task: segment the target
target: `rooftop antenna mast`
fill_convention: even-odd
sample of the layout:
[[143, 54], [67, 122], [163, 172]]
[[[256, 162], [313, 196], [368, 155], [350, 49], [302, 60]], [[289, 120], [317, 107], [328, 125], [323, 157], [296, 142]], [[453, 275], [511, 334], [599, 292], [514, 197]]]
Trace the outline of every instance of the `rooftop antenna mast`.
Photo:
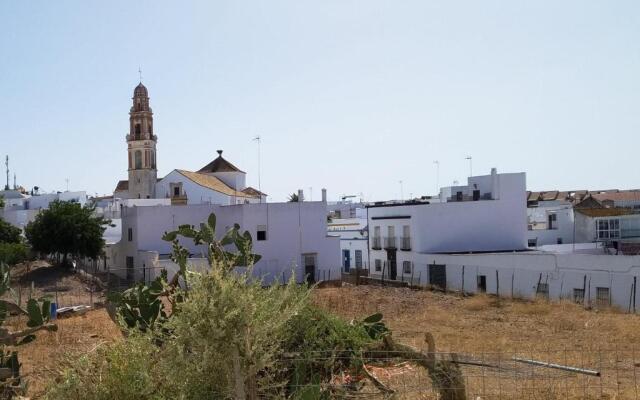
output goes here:
[[4, 191], [5, 190], [10, 190], [9, 183], [9, 177], [10, 173], [9, 168], [9, 157], [7, 154], [5, 163], [6, 167], [6, 183]]
[[260, 202], [262, 202], [261, 181], [261, 137], [258, 135], [251, 139], [256, 142], [257, 142], [258, 148], [258, 190], [261, 192], [260, 197]]

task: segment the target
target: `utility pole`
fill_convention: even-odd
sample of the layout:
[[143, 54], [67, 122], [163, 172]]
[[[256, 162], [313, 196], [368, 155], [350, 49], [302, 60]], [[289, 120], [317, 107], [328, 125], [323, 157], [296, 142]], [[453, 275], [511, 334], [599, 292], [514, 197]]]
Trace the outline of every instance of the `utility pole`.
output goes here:
[[468, 155], [465, 159], [469, 160], [470, 175], [469, 175], [470, 177], [473, 176], [472, 167], [472, 156]]
[[6, 167], [6, 181], [5, 190], [10, 190], [9, 183], [9, 174], [10, 176], [9, 167], [9, 157], [7, 154], [5, 163]]
[[66, 191], [69, 192], [69, 178], [67, 178], [65, 179], [66, 183]]
[[436, 193], [439, 193], [440, 189], [439, 184], [439, 174], [440, 164], [438, 160], [435, 160], [434, 163], [436, 166]]
[[403, 181], [401, 180], [399, 180], [400, 188], [400, 195], [401, 193], [400, 200], [402, 201], [404, 200], [403, 191]]
[[260, 203], [262, 202], [261, 181], [261, 137], [258, 135], [252, 140], [257, 142], [258, 148], [258, 189], [261, 193], [260, 194]]

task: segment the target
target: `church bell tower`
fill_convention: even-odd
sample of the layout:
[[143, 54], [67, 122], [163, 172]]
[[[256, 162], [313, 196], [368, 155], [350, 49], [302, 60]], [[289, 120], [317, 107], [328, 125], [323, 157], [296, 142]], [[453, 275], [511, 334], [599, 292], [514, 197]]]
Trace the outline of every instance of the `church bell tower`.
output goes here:
[[156, 155], [156, 149], [157, 137], [153, 132], [153, 114], [149, 104], [149, 100], [147, 88], [141, 83], [134, 89], [133, 104], [130, 110], [130, 132], [126, 137], [128, 148], [128, 186], [129, 198], [155, 198], [155, 187], [157, 180]]

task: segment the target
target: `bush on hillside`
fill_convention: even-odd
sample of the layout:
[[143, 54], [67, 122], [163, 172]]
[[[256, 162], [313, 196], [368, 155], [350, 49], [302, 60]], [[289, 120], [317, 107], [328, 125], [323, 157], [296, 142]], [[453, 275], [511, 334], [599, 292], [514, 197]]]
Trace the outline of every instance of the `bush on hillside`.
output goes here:
[[4, 263], [11, 266], [17, 264], [21, 263], [29, 259], [29, 254], [30, 252], [28, 246], [22, 243], [0, 243], [0, 263]]

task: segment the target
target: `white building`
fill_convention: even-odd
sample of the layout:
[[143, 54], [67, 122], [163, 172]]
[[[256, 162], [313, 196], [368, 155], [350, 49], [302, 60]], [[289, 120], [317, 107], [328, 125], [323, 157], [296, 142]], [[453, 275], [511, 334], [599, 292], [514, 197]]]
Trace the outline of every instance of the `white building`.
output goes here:
[[419, 254], [432, 253], [505, 251], [523, 250], [527, 248], [526, 203], [525, 191], [526, 183], [525, 173], [498, 174], [494, 168], [490, 175], [469, 177], [468, 186], [442, 189], [440, 202], [418, 201], [395, 203], [376, 203], [368, 207], [370, 276], [383, 275], [388, 279], [397, 280], [407, 280], [414, 273], [413, 267]]
[[[337, 236], [340, 240], [340, 251], [342, 259], [342, 265], [343, 271], [349, 273], [353, 268], [364, 269], [368, 269], [369, 265], [369, 260], [367, 223], [366, 214], [364, 214], [357, 218], [333, 218], [327, 224], [327, 228], [329, 236]], [[365, 213], [367, 209], [362, 209]]]
[[535, 247], [553, 244], [574, 243], [574, 212], [572, 203], [561, 201], [543, 201], [533, 207], [529, 206], [527, 209], [527, 239], [529, 247]]
[[0, 210], [0, 217], [15, 226], [24, 229], [28, 223], [32, 222], [41, 210], [49, 208], [50, 203], [57, 201], [70, 201], [78, 203], [83, 207], [87, 202], [87, 197], [86, 192], [82, 191], [71, 192], [71, 191], [46, 194], [30, 195], [14, 191], [1, 191], [0, 195], [4, 200], [5, 204], [4, 208]]
[[[254, 252], [263, 256], [254, 269], [255, 275], [264, 279], [266, 284], [288, 280], [294, 270], [297, 282], [302, 282], [307, 275], [313, 281], [340, 278], [340, 261], [339, 238], [327, 236], [326, 217], [326, 204], [322, 202], [300, 202], [296, 203], [264, 203], [223, 206], [206, 204], [133, 207], [122, 208], [122, 240], [107, 249], [107, 264], [110, 271], [127, 280], [152, 280], [162, 268], [168, 268], [169, 272], [175, 271], [175, 266], [168, 260], [172, 244], [162, 240], [162, 233], [176, 229], [183, 224], [198, 226], [213, 212], [217, 218], [217, 233], [220, 237], [237, 222], [243, 230], [248, 230], [253, 238]], [[202, 264], [203, 248], [195, 246], [191, 240], [183, 240], [182, 244], [189, 249], [193, 258], [192, 263]]]

